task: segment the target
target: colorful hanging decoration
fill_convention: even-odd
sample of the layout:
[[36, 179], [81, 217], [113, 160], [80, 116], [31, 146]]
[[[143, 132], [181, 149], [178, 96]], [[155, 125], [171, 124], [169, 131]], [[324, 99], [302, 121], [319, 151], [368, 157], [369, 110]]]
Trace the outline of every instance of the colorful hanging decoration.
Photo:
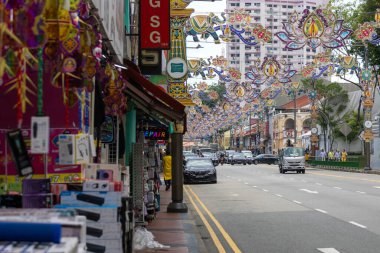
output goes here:
[[286, 83], [290, 82], [292, 77], [296, 74], [297, 70], [292, 70], [285, 60], [277, 60], [275, 55], [274, 57], [265, 57], [262, 64], [259, 59], [255, 60], [253, 66], [251, 66], [251, 70], [245, 74], [246, 78], [252, 80], [254, 85], [265, 85], [269, 86], [275, 83]]
[[283, 22], [284, 31], [278, 32], [274, 35], [286, 44], [285, 48], [288, 50], [297, 50], [307, 46], [312, 49], [316, 49], [320, 46], [333, 49], [343, 46], [343, 41], [349, 37], [352, 33], [352, 30], [343, 28], [343, 24], [344, 20], [338, 19], [334, 13], [330, 10], [324, 9], [317, 9], [314, 11], [310, 11], [309, 9], [305, 9], [301, 14], [294, 12], [289, 16], [287, 21]]
[[373, 22], [364, 22], [366, 23], [360, 25], [355, 31], [353, 35], [354, 35], [354, 38], [366, 44], [367, 43], [375, 44], [376, 45], [380, 44], [380, 37], [377, 33], [375, 29], [380, 28], [380, 9], [377, 9], [375, 15], [375, 21]]
[[195, 77], [200, 75], [204, 81], [205, 79], [206, 81], [206, 76], [204, 72], [207, 69], [205, 68], [211, 65], [210, 61], [209, 59], [207, 63], [206, 60], [205, 60], [201, 58], [197, 59], [191, 59], [187, 60], [188, 70], [189, 76], [190, 78], [194, 76]]
[[[216, 44], [220, 44], [221, 40], [227, 42], [231, 41], [233, 38], [237, 38], [247, 45], [254, 46], [261, 42], [261, 43], [270, 42], [272, 38], [271, 32], [259, 24], [252, 24], [252, 18], [249, 13], [249, 12], [244, 9], [236, 9], [229, 13], [222, 13], [221, 18], [211, 12], [207, 15], [196, 15], [192, 17], [187, 21], [185, 29], [186, 30], [186, 34], [192, 36], [195, 42], [199, 42], [198, 34], [202, 39], [206, 39], [211, 36]], [[219, 30], [222, 34], [218, 34]]]
[[324, 74], [326, 74], [330, 77], [334, 72], [335, 74], [335, 68], [340, 66], [331, 61], [331, 53], [328, 51], [325, 52], [321, 53], [315, 55], [314, 58], [313, 62], [309, 64], [302, 68], [301, 73], [304, 78], [311, 78], [316, 79], [320, 77]]

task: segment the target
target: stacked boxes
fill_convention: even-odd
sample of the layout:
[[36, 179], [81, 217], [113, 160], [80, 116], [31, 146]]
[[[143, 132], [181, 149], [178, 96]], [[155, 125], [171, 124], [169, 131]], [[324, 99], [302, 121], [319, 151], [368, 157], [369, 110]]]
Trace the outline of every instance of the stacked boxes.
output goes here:
[[88, 252], [104, 252], [123, 253], [123, 237], [122, 224], [120, 221], [119, 209], [120, 211], [122, 197], [121, 192], [106, 192], [84, 191], [82, 192], [66, 191], [61, 193], [61, 205], [56, 206], [56, 208], [74, 208], [78, 214], [87, 217], [87, 235], [86, 239]]

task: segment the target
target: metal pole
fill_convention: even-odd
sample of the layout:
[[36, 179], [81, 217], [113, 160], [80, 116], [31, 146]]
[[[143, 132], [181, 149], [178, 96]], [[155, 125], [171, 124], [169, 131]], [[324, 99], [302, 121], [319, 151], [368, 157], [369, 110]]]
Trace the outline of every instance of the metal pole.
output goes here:
[[[364, 140], [364, 144], [365, 160], [365, 165], [364, 170], [371, 170], [370, 163], [370, 141], [368, 141]], [[367, 70], [368, 66], [368, 46], [365, 42], [365, 67]], [[367, 108], [368, 109], [364, 109], [364, 114], [366, 110], [372, 110]], [[364, 120], [366, 120], [366, 115], [365, 118]]]
[[249, 116], [249, 149], [252, 149], [252, 143], [251, 128], [251, 111], [250, 109]]
[[296, 102], [296, 92], [297, 91], [293, 90], [294, 106], [294, 144], [296, 147], [297, 143], [297, 126], [296, 113], [297, 115], [296, 109], [297, 111]]

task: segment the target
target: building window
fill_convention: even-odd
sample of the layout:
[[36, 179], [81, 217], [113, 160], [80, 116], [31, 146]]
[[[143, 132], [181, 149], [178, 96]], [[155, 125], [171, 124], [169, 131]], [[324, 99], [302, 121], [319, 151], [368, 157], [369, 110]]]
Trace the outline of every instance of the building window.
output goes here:
[[282, 5], [282, 8], [287, 8], [287, 6], [286, 5]]
[[287, 14], [287, 12], [282, 12], [282, 15], [286, 16]]
[[254, 10], [254, 13], [260, 13], [260, 10]]
[[254, 7], [255, 6], [259, 7], [260, 5], [260, 3], [254, 3]]
[[251, 46], [245, 46], [246, 51], [247, 50], [251, 50]]
[[245, 6], [251, 6], [251, 3], [245, 3]]
[[272, 4], [268, 4], [267, 7], [272, 7]]
[[293, 9], [293, 6], [289, 5], [288, 7], [289, 9]]

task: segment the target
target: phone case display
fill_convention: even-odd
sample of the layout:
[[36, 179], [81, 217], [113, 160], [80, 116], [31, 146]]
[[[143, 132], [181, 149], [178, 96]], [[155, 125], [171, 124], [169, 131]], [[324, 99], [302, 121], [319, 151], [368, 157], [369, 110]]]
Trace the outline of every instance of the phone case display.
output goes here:
[[49, 121], [49, 117], [31, 117], [31, 153], [34, 154], [47, 154], [49, 151], [49, 132], [50, 126]]
[[12, 210], [2, 209], [0, 212], [0, 238], [2, 238], [0, 245], [0, 252], [36, 252], [59, 253], [72, 253], [85, 252], [86, 236], [86, 219], [82, 216], [77, 216], [75, 212], [71, 211], [67, 211], [50, 209], [26, 209]]

